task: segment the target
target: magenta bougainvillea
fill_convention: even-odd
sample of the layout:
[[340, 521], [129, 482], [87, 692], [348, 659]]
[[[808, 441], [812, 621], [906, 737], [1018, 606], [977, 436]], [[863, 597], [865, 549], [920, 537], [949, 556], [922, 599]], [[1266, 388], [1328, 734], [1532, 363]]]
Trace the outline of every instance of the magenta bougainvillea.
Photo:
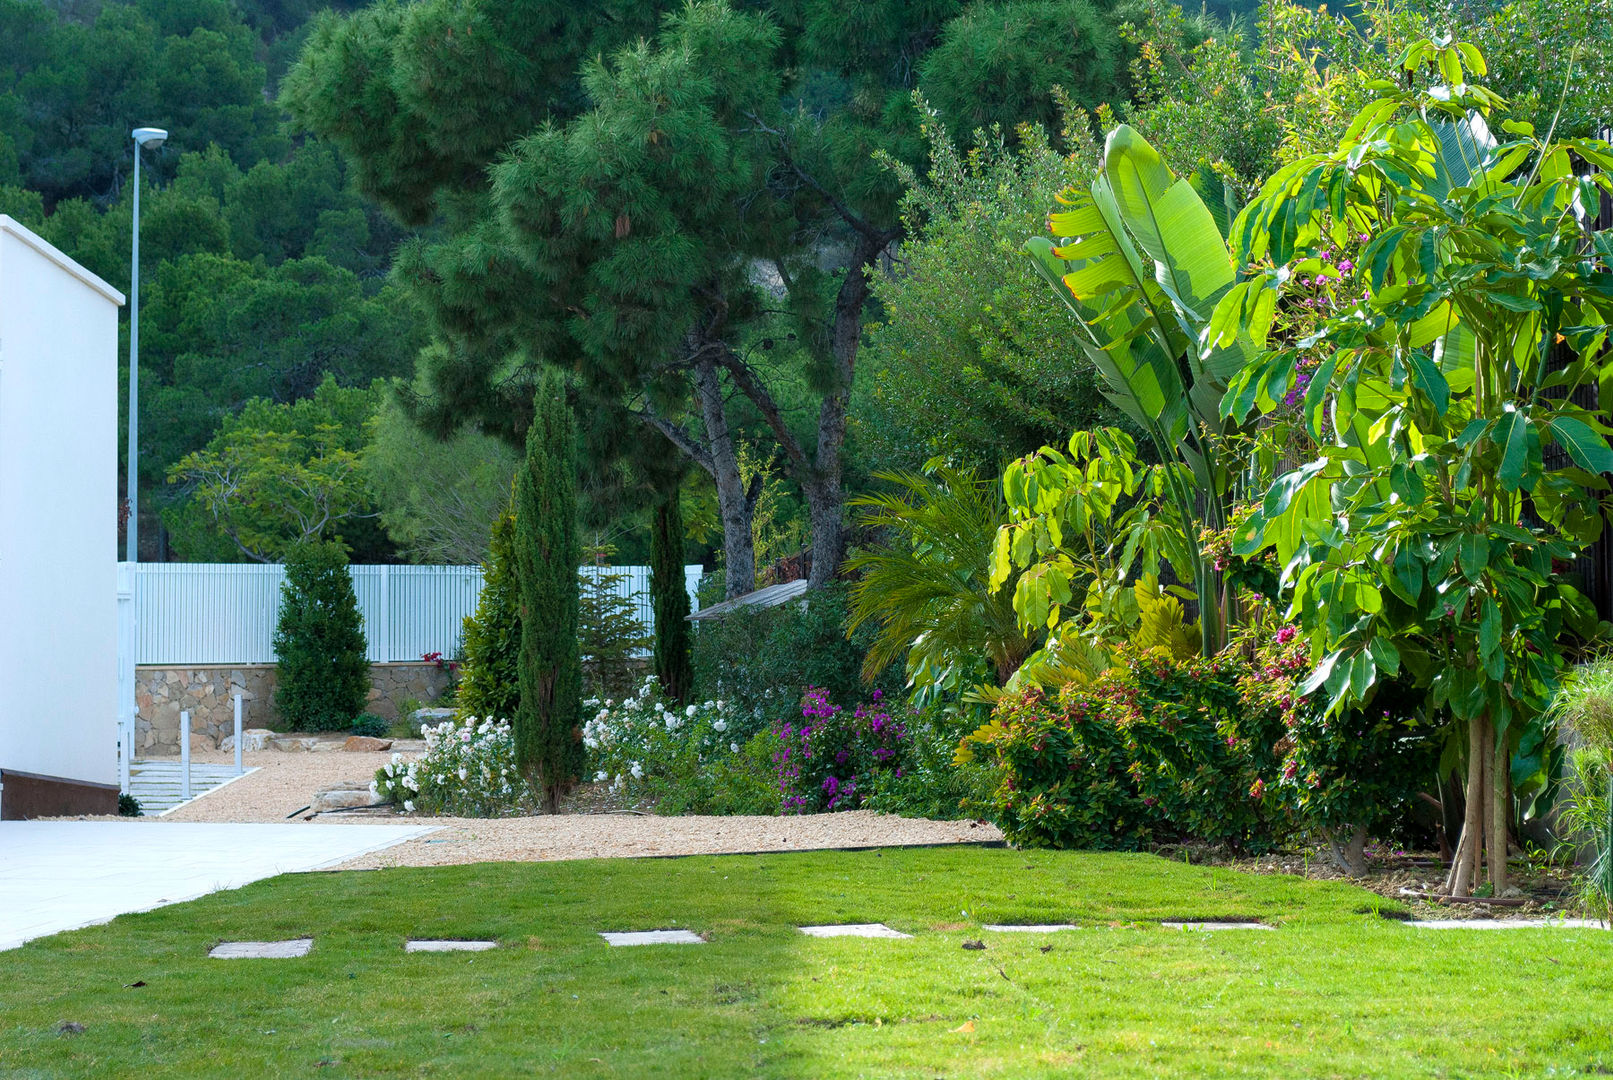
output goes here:
[[876, 775], [887, 770], [900, 777], [908, 736], [906, 724], [893, 716], [880, 691], [875, 690], [871, 701], [849, 712], [831, 701], [827, 692], [814, 686], [804, 694], [799, 721], [784, 721], [775, 726], [781, 748], [774, 754], [782, 807], [787, 812], [805, 813], [854, 809], [861, 804]]

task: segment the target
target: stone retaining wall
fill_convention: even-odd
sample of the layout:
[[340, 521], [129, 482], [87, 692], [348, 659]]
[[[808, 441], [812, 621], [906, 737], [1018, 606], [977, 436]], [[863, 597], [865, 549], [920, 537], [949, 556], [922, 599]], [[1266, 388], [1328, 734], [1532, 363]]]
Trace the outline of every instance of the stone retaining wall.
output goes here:
[[[217, 741], [233, 733], [233, 698], [238, 692], [243, 700], [243, 728], [278, 728], [281, 722], [273, 704], [277, 670], [274, 665], [224, 665], [216, 666], [136, 666], [136, 725], [135, 748], [137, 756], [176, 756], [179, 751], [180, 711], [191, 711], [191, 732]], [[447, 689], [449, 673], [433, 664], [415, 663], [372, 664], [368, 711], [389, 721], [399, 718], [399, 704], [411, 698], [430, 705]]]

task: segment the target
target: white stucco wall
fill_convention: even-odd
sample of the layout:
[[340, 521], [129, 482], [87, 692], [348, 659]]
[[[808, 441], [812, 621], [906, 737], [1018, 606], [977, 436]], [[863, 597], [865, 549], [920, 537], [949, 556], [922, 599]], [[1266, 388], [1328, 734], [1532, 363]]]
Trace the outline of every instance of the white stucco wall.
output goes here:
[[10, 218], [0, 214], [0, 652], [6, 675], [0, 682], [0, 768], [109, 785], [116, 783], [117, 647], [116, 570], [117, 546], [118, 312], [123, 296]]

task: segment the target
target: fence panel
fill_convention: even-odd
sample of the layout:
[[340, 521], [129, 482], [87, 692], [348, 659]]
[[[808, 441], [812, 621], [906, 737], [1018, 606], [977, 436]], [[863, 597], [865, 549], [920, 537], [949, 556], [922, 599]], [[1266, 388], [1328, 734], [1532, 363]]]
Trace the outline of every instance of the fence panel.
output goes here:
[[[203, 665], [272, 663], [274, 659], [272, 640], [285, 568], [272, 564], [141, 564], [121, 564], [133, 587], [135, 664]], [[463, 619], [473, 612], [483, 584], [481, 567], [358, 565], [350, 567], [372, 662], [416, 661], [431, 651], [453, 656], [460, 642]], [[583, 567], [582, 575], [619, 574], [614, 591], [628, 599], [648, 631], [654, 628], [647, 567]], [[701, 568], [686, 567], [686, 582], [693, 608]]]

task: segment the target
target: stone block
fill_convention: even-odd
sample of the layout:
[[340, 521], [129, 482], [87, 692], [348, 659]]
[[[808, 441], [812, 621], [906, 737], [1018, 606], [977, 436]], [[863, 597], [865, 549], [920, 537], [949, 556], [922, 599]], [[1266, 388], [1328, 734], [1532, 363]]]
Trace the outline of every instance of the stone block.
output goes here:
[[343, 751], [356, 752], [377, 752], [389, 750], [392, 745], [391, 739], [383, 739], [367, 736], [354, 735], [347, 738], [342, 745]]
[[[256, 752], [271, 748], [271, 741], [277, 737], [272, 730], [260, 729], [245, 729], [242, 734], [243, 752]], [[222, 739], [219, 749], [233, 752], [235, 745], [235, 736], [232, 734]]]
[[315, 737], [309, 736], [275, 736], [268, 741], [270, 748], [283, 752], [310, 752], [314, 750], [319, 740]]
[[344, 786], [320, 792], [315, 795], [310, 807], [311, 811], [317, 813], [340, 809], [369, 806], [377, 801], [367, 786], [362, 788], [351, 786]]
[[216, 741], [211, 735], [192, 731], [190, 738], [190, 748], [192, 753], [213, 752], [218, 748]]

